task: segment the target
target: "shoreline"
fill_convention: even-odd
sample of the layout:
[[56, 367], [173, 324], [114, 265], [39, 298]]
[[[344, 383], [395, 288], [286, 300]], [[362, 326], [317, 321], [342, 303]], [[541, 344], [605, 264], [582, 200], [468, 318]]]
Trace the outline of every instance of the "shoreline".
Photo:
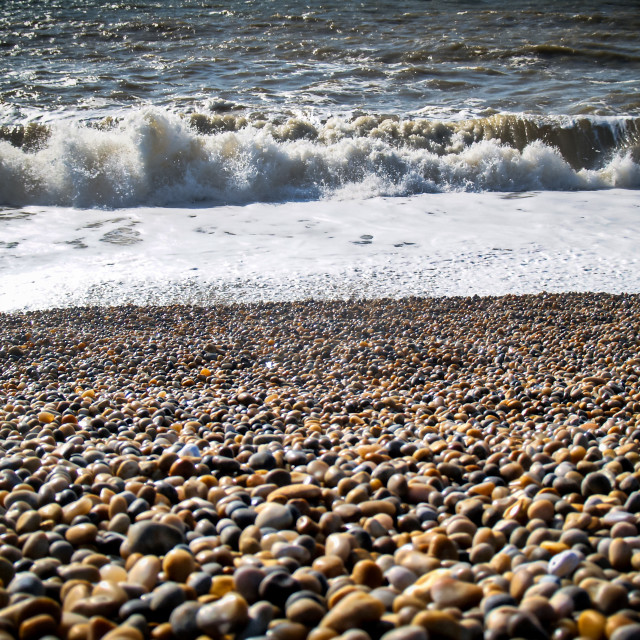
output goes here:
[[243, 207], [126, 209], [113, 211], [36, 207], [0, 212], [0, 272], [0, 310], [95, 304], [171, 304], [183, 302], [206, 304], [229, 300], [253, 301], [317, 298], [369, 298], [418, 296], [527, 294], [542, 291], [640, 291], [638, 251], [640, 233], [635, 223], [640, 202], [639, 192], [618, 189], [606, 192], [457, 193], [419, 195], [408, 197], [256, 204]]
[[70, 308], [0, 315], [0, 638], [52, 636], [72, 640], [100, 632], [105, 639], [271, 637], [280, 640], [409, 640], [519, 637], [567, 640], [606, 629], [611, 640], [633, 639], [640, 629], [640, 294], [546, 293], [520, 296], [418, 298], [193, 306]]

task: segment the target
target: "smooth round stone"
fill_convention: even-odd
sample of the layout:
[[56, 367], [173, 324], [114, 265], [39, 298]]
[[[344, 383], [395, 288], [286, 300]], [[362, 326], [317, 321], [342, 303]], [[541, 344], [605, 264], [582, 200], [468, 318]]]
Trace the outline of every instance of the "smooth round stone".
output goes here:
[[150, 601], [150, 610], [162, 619], [167, 620], [172, 611], [186, 600], [186, 594], [179, 584], [174, 582], [166, 582], [156, 588], [152, 593]]
[[300, 589], [300, 585], [297, 580], [287, 573], [283, 571], [279, 571], [268, 574], [261, 582], [259, 588], [259, 594], [261, 598], [270, 602], [283, 609], [288, 597]]
[[209, 593], [215, 597], [219, 598], [234, 590], [234, 578], [229, 575], [220, 575], [212, 577], [212, 585]]
[[58, 569], [58, 574], [63, 581], [76, 579], [86, 581], [92, 583], [97, 583], [100, 579], [100, 573], [98, 568], [91, 565], [83, 564], [79, 562], [74, 562], [66, 566], [60, 566]]
[[148, 599], [142, 600], [138, 598], [134, 598], [125, 603], [119, 610], [118, 615], [120, 619], [127, 619], [134, 616], [143, 616], [146, 620], [151, 618], [152, 616], [150, 608], [150, 603]]
[[299, 598], [286, 608], [286, 615], [289, 620], [309, 626], [314, 627], [320, 622], [326, 613], [326, 608], [314, 599], [308, 598]]
[[570, 595], [565, 592], [558, 591], [550, 598], [549, 602], [556, 613], [557, 619], [570, 618], [574, 611], [574, 602]]
[[248, 465], [253, 469], [258, 470], [270, 470], [277, 467], [277, 462], [273, 454], [268, 451], [261, 451], [251, 455], [248, 461]]
[[398, 594], [396, 590], [392, 588], [388, 587], [380, 587], [370, 591], [369, 594], [373, 597], [381, 602], [387, 611], [392, 611], [394, 602]]
[[158, 557], [154, 555], [148, 555], [139, 559], [132, 568], [128, 571], [128, 582], [143, 586], [146, 590], [151, 591], [156, 585], [158, 581], [158, 577], [162, 567], [162, 563]]
[[587, 474], [581, 484], [581, 493], [586, 498], [592, 495], [604, 494], [605, 495], [609, 494], [612, 489], [611, 483], [608, 477], [604, 473], [598, 472], [592, 472]]
[[384, 574], [389, 584], [399, 591], [403, 591], [413, 584], [418, 579], [415, 573], [404, 567], [397, 565], [388, 569]]
[[526, 638], [526, 640], [548, 640], [549, 636], [539, 623], [535, 616], [528, 612], [523, 611], [519, 611], [509, 617], [507, 630], [511, 638]]
[[299, 499], [309, 501], [318, 499], [322, 494], [322, 488], [316, 485], [310, 484], [303, 484], [298, 483], [281, 486], [269, 496], [269, 499], [279, 497], [285, 498], [286, 500]]
[[249, 608], [245, 599], [237, 593], [229, 593], [219, 600], [212, 603], [203, 605], [197, 613], [196, 620], [198, 628], [204, 633], [215, 638], [221, 635], [225, 635], [233, 632], [245, 625], [248, 619], [249, 612]]
[[25, 620], [20, 624], [19, 631], [19, 636], [20, 640], [42, 640], [48, 636], [56, 637], [58, 630], [58, 622], [51, 616], [47, 614], [39, 614], [31, 617]]
[[610, 638], [613, 633], [618, 629], [635, 623], [640, 623], [635, 612], [628, 611], [629, 615], [622, 613], [614, 614], [608, 617], [605, 628], [605, 634], [607, 638]]
[[115, 616], [118, 612], [121, 605], [112, 595], [100, 594], [98, 595], [93, 595], [89, 597], [80, 599], [74, 603], [70, 610], [71, 612], [82, 615], [88, 618], [95, 616], [102, 616], [108, 618]]
[[45, 532], [39, 531], [30, 534], [22, 549], [23, 555], [24, 557], [32, 559], [39, 559], [47, 557], [50, 552], [50, 544]]
[[249, 603], [253, 603], [259, 600], [260, 596], [260, 584], [266, 575], [263, 570], [252, 566], [244, 566], [237, 569], [234, 575], [235, 590], [245, 598]]
[[429, 545], [428, 554], [441, 560], [453, 560], [457, 561], [459, 558], [457, 546], [451, 539], [443, 534], [433, 536]]
[[285, 611], [295, 602], [300, 599], [310, 599], [314, 601], [323, 606], [326, 606], [326, 599], [318, 593], [310, 590], [303, 589], [290, 595], [285, 604]]
[[278, 530], [285, 530], [291, 528], [294, 522], [293, 516], [291, 512], [285, 505], [281, 505], [277, 503], [268, 503], [260, 512], [257, 516], [255, 521], [255, 525], [260, 528], [272, 528]]
[[476, 585], [447, 577], [442, 577], [434, 582], [431, 588], [431, 598], [439, 608], [456, 607], [462, 610], [465, 610], [479, 604], [483, 597], [483, 592], [482, 588]]
[[638, 640], [640, 637], [640, 623], [634, 623], [628, 625], [617, 628], [609, 637], [609, 640]]
[[380, 640], [428, 640], [428, 636], [426, 631], [423, 627], [415, 625], [405, 625], [387, 632], [382, 635]]
[[196, 564], [193, 555], [189, 552], [183, 549], [173, 549], [166, 554], [162, 563], [162, 567], [169, 580], [181, 583], [185, 583], [190, 575], [195, 569]]
[[346, 574], [346, 569], [342, 560], [337, 556], [330, 556], [324, 555], [315, 559], [311, 567], [322, 574], [328, 579]]
[[353, 547], [352, 543], [353, 539], [352, 536], [346, 533], [333, 533], [326, 538], [325, 545], [325, 555], [331, 556], [332, 555], [339, 557], [343, 562], [347, 561]]
[[194, 640], [200, 633], [196, 620], [198, 612], [202, 606], [199, 602], [191, 601], [187, 601], [175, 608], [171, 613], [169, 620], [173, 633], [182, 640]]
[[289, 621], [273, 621], [270, 625], [267, 638], [274, 640], [306, 640], [308, 633], [308, 628], [302, 624]]
[[87, 523], [72, 526], [66, 531], [65, 536], [66, 540], [71, 544], [75, 546], [85, 545], [89, 545], [94, 543], [96, 539], [98, 531], [97, 527], [93, 524]]
[[186, 584], [194, 590], [198, 596], [208, 594], [212, 584], [212, 577], [204, 571], [195, 571], [189, 575]]
[[57, 540], [51, 544], [48, 553], [53, 557], [60, 561], [63, 564], [70, 564], [72, 556], [74, 552], [73, 546], [65, 540]]
[[496, 554], [494, 547], [488, 543], [479, 543], [474, 545], [469, 552], [469, 559], [472, 564], [488, 563]]
[[446, 612], [433, 610], [419, 612], [413, 619], [412, 625], [424, 627], [427, 630], [429, 638], [435, 637], [438, 638], [442, 637], [453, 640], [466, 637], [465, 629], [456, 618]]
[[569, 549], [559, 553], [551, 558], [548, 565], [548, 572], [553, 575], [562, 578], [571, 574], [579, 566], [583, 559], [582, 554], [571, 549]]
[[361, 560], [355, 564], [351, 576], [353, 580], [356, 584], [365, 585], [373, 589], [374, 589], [382, 585], [383, 581], [383, 574], [381, 569], [376, 563], [371, 560]]
[[542, 626], [548, 626], [556, 621], [556, 613], [546, 597], [538, 596], [526, 596], [521, 602], [519, 606], [520, 611], [531, 613], [537, 621], [539, 621]]
[[634, 524], [636, 523], [636, 519], [635, 515], [626, 511], [612, 511], [614, 510], [608, 512], [602, 517], [602, 521], [605, 525], [613, 527], [616, 524], [621, 523]]
[[626, 571], [630, 569], [633, 550], [629, 544], [624, 540], [620, 538], [614, 538], [611, 542], [608, 552], [608, 558], [611, 565], [616, 571]]
[[127, 581], [128, 577], [127, 571], [119, 565], [115, 564], [105, 564], [99, 568], [101, 579], [115, 583]]
[[385, 607], [380, 601], [366, 593], [362, 592], [354, 592], [341, 599], [324, 617], [321, 622], [321, 627], [329, 627], [341, 634], [349, 629], [358, 628], [365, 624], [372, 624], [379, 620], [385, 611]]
[[4, 585], [8, 585], [11, 581], [15, 575], [15, 570], [12, 563], [4, 557], [0, 556], [0, 578]]
[[555, 508], [553, 504], [550, 500], [542, 499], [537, 499], [532, 502], [527, 511], [528, 519], [534, 519], [538, 518], [548, 523], [552, 520], [555, 514]]
[[310, 558], [310, 552], [305, 548], [295, 544], [289, 544], [281, 542], [277, 542], [272, 545], [271, 550], [272, 555], [277, 559], [284, 558], [291, 558], [303, 565], [309, 564]]
[[38, 494], [33, 491], [21, 490], [16, 490], [7, 495], [4, 500], [4, 509], [9, 510], [11, 506], [19, 502], [25, 502], [30, 507], [35, 510], [38, 508]]
[[578, 630], [581, 636], [584, 636], [585, 638], [598, 640], [604, 636], [604, 634], [606, 623], [606, 617], [601, 613], [592, 609], [588, 609], [581, 612], [578, 618]]
[[143, 637], [147, 637], [149, 630], [149, 626], [145, 617], [141, 614], [133, 614], [125, 618], [123, 626], [133, 627], [141, 633]]
[[177, 528], [167, 524], [150, 521], [144, 521], [133, 524], [129, 529], [126, 540], [129, 553], [140, 553], [144, 555], [153, 555], [162, 556], [178, 545], [185, 543], [184, 534]]
[[598, 610], [607, 615], [611, 615], [628, 606], [628, 592], [623, 586], [611, 583], [604, 583], [598, 590], [594, 599], [594, 603]]
[[575, 585], [569, 585], [558, 590], [557, 594], [567, 594], [573, 601], [573, 607], [575, 611], [581, 611], [591, 607], [591, 599], [588, 592], [584, 589]]
[[508, 594], [504, 593], [492, 593], [484, 598], [481, 603], [481, 607], [482, 611], [485, 616], [494, 609], [505, 606], [514, 606], [517, 604], [515, 598]]
[[145, 640], [146, 635], [138, 629], [129, 625], [120, 625], [113, 630], [102, 636], [101, 640]]
[[107, 530], [126, 535], [131, 524], [131, 520], [129, 516], [125, 513], [117, 513], [109, 522]]
[[93, 587], [92, 595], [99, 595], [108, 597], [114, 604], [117, 611], [128, 599], [128, 596], [126, 592], [122, 587], [115, 583], [104, 580], [101, 580], [98, 584]]
[[273, 618], [275, 609], [271, 604], [264, 601], [260, 601], [250, 606], [248, 613], [248, 620], [241, 633], [236, 637], [241, 638], [252, 638], [266, 634], [270, 623]]
[[237, 508], [239, 509], [234, 510], [231, 516], [234, 522], [242, 529], [253, 524], [256, 520], [257, 514], [254, 509], [249, 507], [245, 508]]
[[37, 576], [28, 572], [24, 572], [22, 573], [16, 573], [15, 575], [7, 587], [7, 592], [10, 594], [15, 594], [22, 593], [34, 596], [43, 596], [45, 593], [45, 588], [41, 579]]
[[33, 532], [38, 530], [41, 524], [42, 518], [38, 512], [34, 511], [29, 511], [22, 514], [18, 519], [16, 526], [16, 533], [21, 534]]

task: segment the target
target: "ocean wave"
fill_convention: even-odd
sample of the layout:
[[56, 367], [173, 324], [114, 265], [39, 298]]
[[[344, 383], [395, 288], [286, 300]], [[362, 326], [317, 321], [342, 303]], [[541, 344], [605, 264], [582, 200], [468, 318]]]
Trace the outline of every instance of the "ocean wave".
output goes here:
[[121, 119], [92, 123], [59, 122], [48, 126], [33, 124], [0, 128], [0, 204], [16, 206], [39, 205], [116, 208], [143, 205], [159, 206], [201, 202], [209, 204], [234, 204], [327, 198], [392, 196], [451, 191], [506, 191], [640, 188], [640, 118], [533, 118], [517, 115], [501, 115], [455, 122], [368, 115], [351, 118], [333, 118], [320, 122], [302, 118], [272, 119], [231, 114], [179, 116], [158, 108], [131, 112]]

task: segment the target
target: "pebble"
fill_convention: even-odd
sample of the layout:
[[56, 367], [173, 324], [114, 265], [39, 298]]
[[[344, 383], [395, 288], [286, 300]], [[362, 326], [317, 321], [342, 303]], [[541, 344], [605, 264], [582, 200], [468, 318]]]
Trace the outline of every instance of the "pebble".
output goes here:
[[166, 621], [174, 609], [186, 601], [187, 593], [182, 589], [178, 583], [168, 581], [160, 585], [153, 590], [149, 603], [150, 610], [155, 613], [158, 619]]
[[238, 594], [234, 593], [230, 593], [214, 603], [203, 605], [198, 611], [196, 617], [197, 626], [204, 633], [213, 637], [228, 634], [237, 630], [247, 623], [249, 614], [249, 608], [247, 602]]
[[609, 636], [609, 640], [635, 640], [640, 637], [640, 624], [636, 623], [628, 624], [617, 629]]
[[149, 521], [143, 521], [132, 525], [129, 529], [126, 540], [129, 553], [140, 553], [144, 555], [154, 555], [161, 556], [168, 552], [176, 546], [185, 542], [184, 533], [174, 526], [157, 522]]
[[216, 307], [65, 309], [4, 316], [0, 331], [0, 620], [9, 635], [30, 639], [65, 632], [69, 638], [185, 638], [235, 636], [240, 640], [267, 635], [278, 640], [394, 640], [528, 638], [635, 638], [640, 616], [640, 548], [637, 542], [640, 505], [640, 365], [635, 347], [640, 319], [640, 297], [592, 293], [495, 298], [313, 302]]
[[39, 577], [28, 572], [21, 572], [16, 574], [7, 586], [7, 592], [10, 594], [28, 594], [34, 596], [43, 596], [45, 593], [45, 588], [43, 582]]
[[272, 528], [277, 530], [288, 529], [293, 525], [293, 516], [291, 512], [286, 506], [275, 503], [265, 504], [267, 505], [259, 512], [254, 524], [259, 528]]
[[191, 601], [187, 601], [176, 607], [171, 613], [169, 620], [173, 633], [182, 640], [195, 640], [200, 633], [196, 620], [198, 612], [202, 605], [198, 602]]
[[286, 607], [286, 615], [288, 619], [294, 622], [303, 624], [309, 627], [314, 627], [319, 624], [326, 613], [326, 607], [314, 599], [310, 598], [299, 598], [290, 605]]
[[354, 592], [341, 599], [324, 617], [320, 623], [321, 627], [328, 627], [339, 633], [345, 632], [350, 629], [357, 628], [362, 625], [374, 623], [379, 620], [384, 612], [384, 605], [377, 599], [363, 592]]
[[548, 570], [550, 574], [557, 576], [561, 578], [569, 575], [579, 566], [583, 559], [583, 555], [572, 550], [565, 550], [554, 556], [549, 562]]
[[142, 586], [148, 591], [152, 591], [158, 581], [162, 563], [158, 557], [153, 555], [146, 555], [148, 556], [139, 557], [133, 566], [129, 570], [127, 579], [129, 583]]
[[176, 582], [185, 583], [191, 574], [195, 571], [196, 565], [193, 555], [188, 551], [181, 549], [171, 549], [165, 556], [162, 562], [162, 567], [168, 579]]
[[435, 581], [431, 587], [430, 592], [431, 598], [436, 605], [440, 608], [456, 607], [462, 610], [466, 610], [479, 604], [483, 597], [483, 591], [481, 587], [473, 584], [447, 577], [442, 577]]

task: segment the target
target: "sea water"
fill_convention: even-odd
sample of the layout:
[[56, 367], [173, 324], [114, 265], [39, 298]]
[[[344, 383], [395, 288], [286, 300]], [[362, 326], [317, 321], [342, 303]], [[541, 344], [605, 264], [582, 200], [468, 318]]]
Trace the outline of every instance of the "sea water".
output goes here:
[[282, 1], [262, 2], [156, 1], [99, 3], [92, 0], [61, 0], [38, 4], [19, 0], [4, 4], [0, 25], [0, 310], [79, 304], [197, 302], [336, 297], [493, 294], [572, 290], [639, 291], [637, 218], [640, 212], [640, 12], [636, 3], [495, 1], [319, 2]]

